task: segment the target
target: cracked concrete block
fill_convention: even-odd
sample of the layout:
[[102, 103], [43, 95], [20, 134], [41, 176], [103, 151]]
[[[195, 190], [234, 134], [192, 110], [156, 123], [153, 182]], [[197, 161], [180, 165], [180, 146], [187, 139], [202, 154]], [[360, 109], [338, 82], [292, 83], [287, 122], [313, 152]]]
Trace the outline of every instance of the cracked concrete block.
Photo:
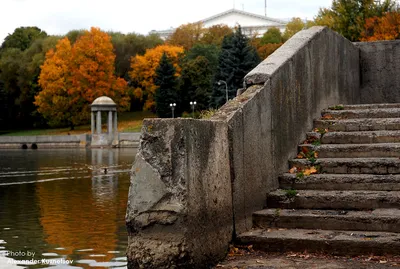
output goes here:
[[132, 169], [131, 182], [126, 219], [129, 234], [128, 259], [128, 268], [205, 268], [217, 262], [225, 256], [232, 237], [233, 219], [231, 181], [229, 164], [228, 128], [225, 123], [216, 121], [206, 121], [183, 119], [150, 119], [144, 121], [139, 151]]

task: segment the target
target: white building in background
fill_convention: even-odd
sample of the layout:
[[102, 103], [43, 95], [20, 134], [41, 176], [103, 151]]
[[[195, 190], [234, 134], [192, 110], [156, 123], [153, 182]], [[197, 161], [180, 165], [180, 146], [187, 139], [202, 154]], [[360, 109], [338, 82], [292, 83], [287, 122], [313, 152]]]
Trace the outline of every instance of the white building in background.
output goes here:
[[[262, 36], [269, 28], [274, 27], [278, 28], [282, 32], [284, 31], [286, 26], [287, 22], [282, 20], [272, 18], [264, 16], [235, 9], [229, 10], [215, 15], [198, 22], [202, 23], [203, 27], [206, 28], [216, 25], [225, 24], [232, 28], [238, 25], [240, 25], [244, 34], [251, 36], [257, 33], [258, 36]], [[154, 33], [159, 35], [164, 40], [174, 33], [175, 28], [170, 28], [172, 29], [158, 31], [154, 30], [149, 33], [153, 34]]]

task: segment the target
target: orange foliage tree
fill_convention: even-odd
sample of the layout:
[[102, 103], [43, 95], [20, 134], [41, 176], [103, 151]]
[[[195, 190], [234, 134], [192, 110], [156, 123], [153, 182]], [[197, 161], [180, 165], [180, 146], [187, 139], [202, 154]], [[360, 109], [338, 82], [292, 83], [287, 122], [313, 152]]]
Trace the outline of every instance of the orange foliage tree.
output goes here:
[[181, 57], [184, 51], [183, 47], [167, 45], [161, 45], [152, 49], [148, 49], [143, 56], [139, 55], [132, 57], [131, 64], [132, 71], [129, 74], [131, 78], [133, 84], [135, 88], [133, 93], [135, 97], [141, 100], [145, 100], [144, 110], [150, 110], [154, 111], [155, 107], [155, 98], [154, 100], [155, 92], [157, 87], [154, 82], [155, 72], [159, 65], [160, 61], [164, 51], [173, 64], [177, 72], [176, 76], [179, 76], [181, 70], [178, 64]]
[[185, 24], [178, 27], [172, 35], [168, 38], [167, 43], [168, 44], [175, 46], [181, 46], [186, 50], [190, 50], [200, 39], [204, 31], [204, 30], [201, 23], [188, 23], [190, 24]]
[[400, 12], [387, 12], [381, 17], [374, 17], [366, 19], [364, 29], [361, 40], [364, 41], [390, 40], [400, 39]]
[[38, 107], [38, 111], [41, 113], [51, 126], [69, 126], [73, 129], [77, 125], [87, 122], [90, 117], [90, 104], [98, 97], [105, 95], [111, 98], [117, 103], [118, 107], [121, 111], [126, 109], [129, 104], [128, 90], [127, 83], [124, 79], [118, 78], [114, 75], [114, 62], [115, 58], [110, 36], [99, 29], [93, 27], [90, 31], [86, 31], [76, 42], [72, 47], [67, 37], [59, 41], [56, 47], [56, 51], [51, 50], [47, 53], [45, 62], [41, 67], [41, 71], [39, 79], [39, 84], [43, 90], [35, 97], [35, 103]]
[[250, 40], [250, 44], [255, 48], [260, 58], [263, 60], [265, 59], [281, 46], [284, 44], [282, 43], [268, 43], [264, 45], [262, 45], [261, 39], [254, 35]]
[[263, 45], [259, 47], [256, 48], [258, 54], [261, 59], [265, 59], [281, 46], [284, 44], [282, 43], [276, 44], [272, 43], [268, 43], [270, 44]]

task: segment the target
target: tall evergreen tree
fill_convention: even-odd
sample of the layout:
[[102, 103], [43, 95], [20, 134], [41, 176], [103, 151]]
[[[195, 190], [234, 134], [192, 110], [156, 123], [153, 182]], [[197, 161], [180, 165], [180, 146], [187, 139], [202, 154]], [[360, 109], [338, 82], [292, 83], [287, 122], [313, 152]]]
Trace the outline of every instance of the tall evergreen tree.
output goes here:
[[159, 117], [163, 118], [172, 117], [172, 113], [170, 105], [172, 103], [178, 103], [177, 96], [177, 79], [175, 75], [176, 71], [172, 63], [168, 58], [165, 51], [162, 56], [158, 68], [157, 66], [154, 82], [157, 87], [155, 96], [156, 106], [156, 112]]
[[224, 82], [218, 85], [220, 80], [227, 82], [229, 100], [230, 99], [234, 98], [238, 89], [242, 87], [245, 75], [250, 71], [260, 62], [260, 58], [254, 48], [250, 45], [249, 40], [242, 32], [240, 25], [233, 35], [226, 36], [223, 41], [221, 51], [219, 58], [217, 71], [214, 78], [211, 106], [214, 107], [221, 107], [226, 101], [226, 90]]

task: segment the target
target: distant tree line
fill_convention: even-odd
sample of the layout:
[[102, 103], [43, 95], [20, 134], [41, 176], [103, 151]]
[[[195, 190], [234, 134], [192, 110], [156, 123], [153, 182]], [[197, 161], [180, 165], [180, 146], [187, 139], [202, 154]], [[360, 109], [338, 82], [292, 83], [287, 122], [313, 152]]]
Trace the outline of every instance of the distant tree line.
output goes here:
[[333, 0], [331, 7], [320, 9], [313, 21], [305, 21], [299, 18], [293, 18], [287, 25], [283, 34], [278, 28], [271, 28], [262, 36], [247, 37], [243, 35], [240, 26], [232, 29], [224, 25], [217, 25], [210, 28], [204, 28], [198, 23], [181, 25], [165, 42], [156, 35], [124, 34], [117, 32], [103, 32], [95, 27], [90, 30], [72, 30], [64, 36], [51, 36], [37, 27], [20, 27], [6, 37], [0, 48], [0, 129], [9, 129], [54, 126], [67, 126], [71, 127], [88, 122], [89, 104], [99, 95], [108, 95], [117, 101], [121, 110], [150, 110], [162, 117], [171, 117], [170, 103], [176, 103], [176, 116], [191, 114], [190, 101], [196, 101], [196, 111], [219, 107], [226, 102], [226, 88], [229, 99], [233, 98], [238, 90], [243, 84], [243, 77], [263, 59], [267, 57], [300, 30], [316, 25], [327, 26], [353, 41], [391, 40], [400, 38], [400, 15], [399, 8], [394, 0]]

